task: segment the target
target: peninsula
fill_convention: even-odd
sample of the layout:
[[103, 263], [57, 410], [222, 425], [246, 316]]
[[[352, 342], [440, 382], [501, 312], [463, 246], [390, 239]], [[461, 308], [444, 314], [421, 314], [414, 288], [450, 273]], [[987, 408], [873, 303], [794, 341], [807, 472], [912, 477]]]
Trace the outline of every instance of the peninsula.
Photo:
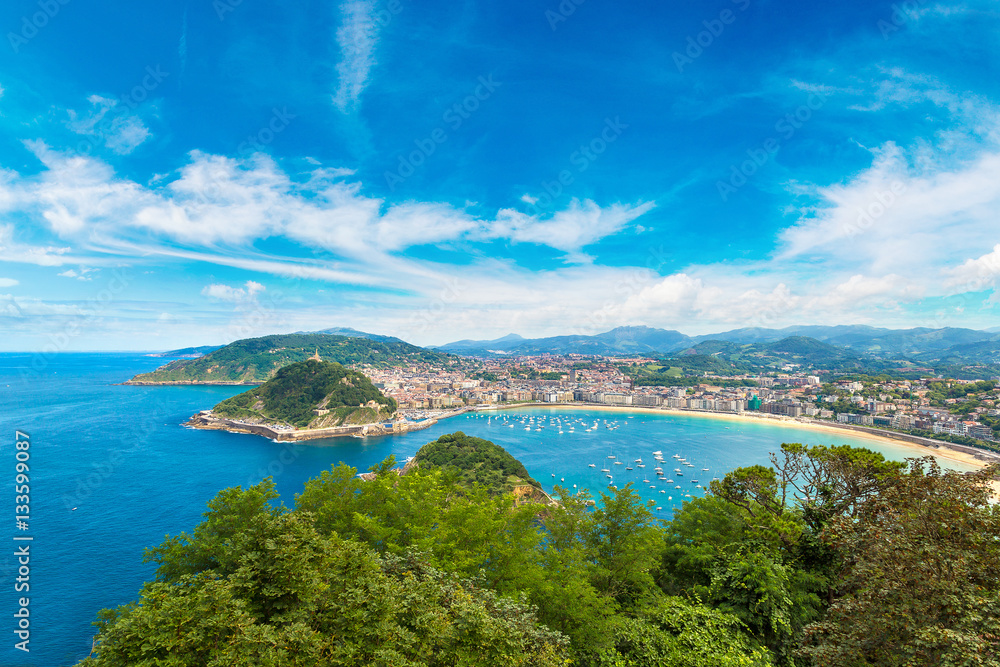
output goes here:
[[195, 428], [221, 430], [258, 434], [280, 440], [295, 440], [352, 435], [363, 436], [397, 432], [423, 426], [404, 421], [394, 421], [398, 407], [395, 400], [382, 394], [364, 374], [348, 369], [338, 363], [313, 358], [280, 368], [272, 378], [263, 384], [219, 403], [213, 408], [194, 415], [186, 424]]

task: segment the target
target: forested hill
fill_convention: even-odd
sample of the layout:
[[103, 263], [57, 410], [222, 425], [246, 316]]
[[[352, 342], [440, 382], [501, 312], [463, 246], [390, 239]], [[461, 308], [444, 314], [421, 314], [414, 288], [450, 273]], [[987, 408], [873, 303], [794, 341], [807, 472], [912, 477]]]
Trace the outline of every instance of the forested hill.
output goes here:
[[400, 341], [384, 341], [325, 334], [286, 334], [239, 340], [196, 359], [182, 359], [173, 361], [152, 372], [136, 375], [128, 383], [177, 383], [244, 384], [261, 383], [273, 377], [279, 368], [308, 359], [318, 353], [323, 360], [350, 366], [368, 366], [376, 368], [404, 367], [420, 364], [429, 364], [443, 368], [463, 363], [457, 356], [432, 351]]
[[541, 484], [530, 476], [524, 465], [501, 447], [490, 441], [467, 435], [460, 431], [455, 433], [442, 435], [439, 439], [423, 446], [415, 456], [416, 462], [423, 467], [451, 467], [460, 471], [460, 482], [467, 485], [478, 484], [483, 487], [492, 495], [511, 492], [517, 486], [530, 485], [541, 491]]
[[[216, 415], [246, 421], [277, 422], [300, 428], [317, 428], [350, 424], [369, 423], [392, 417], [397, 407], [395, 400], [382, 394], [364, 374], [344, 368], [341, 364], [308, 360], [280, 368], [272, 379], [262, 385], [221, 402], [212, 409]], [[316, 410], [327, 412], [316, 415]]]

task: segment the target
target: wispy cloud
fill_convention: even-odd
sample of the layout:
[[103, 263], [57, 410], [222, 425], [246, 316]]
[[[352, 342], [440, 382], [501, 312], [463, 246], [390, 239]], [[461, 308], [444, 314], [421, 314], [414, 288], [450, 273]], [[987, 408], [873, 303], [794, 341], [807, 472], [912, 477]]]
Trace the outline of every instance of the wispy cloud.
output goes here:
[[349, 0], [341, 5], [342, 23], [335, 36], [342, 56], [337, 68], [339, 84], [333, 99], [334, 104], [343, 112], [347, 113], [355, 109], [366, 86], [372, 69], [375, 64], [375, 54], [380, 26], [376, 17], [376, 5], [374, 0]]
[[258, 294], [266, 289], [263, 284], [253, 281], [247, 281], [244, 286], [239, 288], [217, 283], [208, 285], [202, 289], [202, 294], [216, 300], [240, 304], [255, 301]]
[[67, 124], [70, 130], [80, 135], [93, 138], [95, 142], [102, 143], [113, 152], [120, 155], [129, 154], [150, 137], [150, 131], [139, 117], [129, 111], [117, 100], [92, 94], [88, 99], [91, 108], [84, 112], [68, 110], [69, 120]]

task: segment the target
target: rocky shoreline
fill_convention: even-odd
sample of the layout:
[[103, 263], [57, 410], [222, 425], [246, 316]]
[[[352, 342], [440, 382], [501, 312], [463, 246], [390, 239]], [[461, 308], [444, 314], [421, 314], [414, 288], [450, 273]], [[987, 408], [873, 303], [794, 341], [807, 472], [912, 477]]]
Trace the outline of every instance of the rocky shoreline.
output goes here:
[[260, 435], [276, 441], [300, 441], [340, 437], [374, 437], [404, 433], [426, 429], [435, 424], [441, 419], [463, 413], [467, 410], [464, 408], [417, 422], [406, 420], [385, 421], [373, 423], [312, 429], [302, 429], [284, 428], [262, 424], [254, 424], [217, 416], [209, 410], [202, 411], [192, 416], [184, 425], [193, 428], [204, 430], [220, 430], [237, 433]]

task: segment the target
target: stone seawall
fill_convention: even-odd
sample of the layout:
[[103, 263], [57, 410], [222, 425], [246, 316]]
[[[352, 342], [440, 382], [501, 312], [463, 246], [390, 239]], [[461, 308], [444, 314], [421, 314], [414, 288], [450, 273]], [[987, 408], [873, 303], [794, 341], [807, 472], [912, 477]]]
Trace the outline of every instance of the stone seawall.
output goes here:
[[370, 424], [330, 427], [318, 429], [299, 429], [291, 430], [274, 428], [265, 425], [245, 423], [216, 416], [207, 411], [192, 416], [185, 425], [204, 430], [220, 430], [258, 435], [277, 441], [299, 441], [340, 437], [372, 437], [402, 433], [425, 429], [438, 422], [435, 418], [421, 422], [393, 422], [391, 428], [386, 428], [383, 422]]

